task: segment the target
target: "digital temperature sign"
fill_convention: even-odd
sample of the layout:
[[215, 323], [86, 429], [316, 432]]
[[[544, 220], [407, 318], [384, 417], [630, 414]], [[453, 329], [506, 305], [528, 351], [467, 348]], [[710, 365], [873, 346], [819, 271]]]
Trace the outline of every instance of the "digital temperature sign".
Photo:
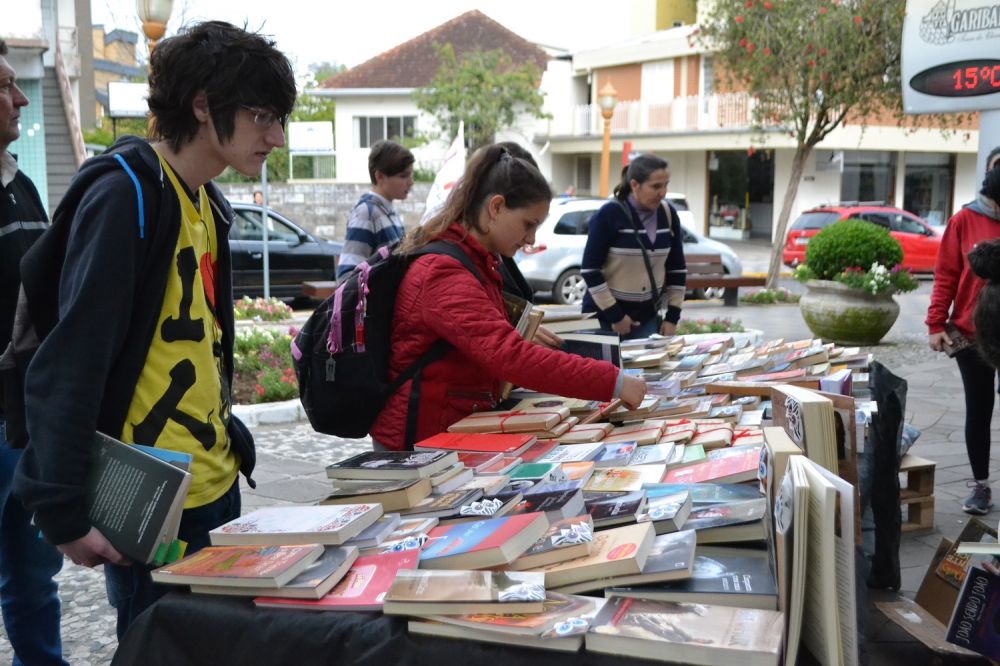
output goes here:
[[1000, 0], [907, 0], [903, 25], [901, 61], [901, 74], [904, 112], [912, 114], [1000, 110]]
[[1000, 60], [992, 59], [977, 59], [946, 63], [918, 73], [910, 79], [910, 86], [919, 93], [940, 97], [972, 97], [1000, 92]]

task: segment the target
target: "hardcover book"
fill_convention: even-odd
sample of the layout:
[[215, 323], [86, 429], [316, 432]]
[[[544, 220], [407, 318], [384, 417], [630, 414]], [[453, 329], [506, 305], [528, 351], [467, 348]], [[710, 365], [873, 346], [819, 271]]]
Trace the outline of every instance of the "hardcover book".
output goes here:
[[152, 580], [157, 583], [190, 585], [194, 584], [242, 587], [266, 587], [277, 588], [288, 583], [322, 555], [324, 548], [316, 544], [303, 545], [233, 546], [210, 546], [182, 559], [151, 571]]
[[167, 550], [176, 539], [180, 516], [191, 480], [191, 474], [180, 467], [157, 456], [98, 432], [94, 441], [95, 450], [85, 486], [85, 498], [89, 521], [119, 552], [138, 562], [147, 563], [161, 563], [167, 560]]
[[354, 537], [378, 519], [383, 512], [380, 504], [352, 504], [347, 505], [289, 506], [260, 508], [210, 531], [209, 535], [213, 545], [257, 545], [280, 544], [317, 543], [325, 545], [339, 545]]
[[191, 592], [196, 593], [248, 596], [270, 595], [284, 598], [319, 599], [333, 588], [346, 574], [358, 557], [358, 549], [354, 546], [327, 546], [314, 562], [287, 583], [277, 588], [267, 585], [252, 587], [234, 587], [229, 585], [191, 584]]
[[696, 604], [682, 604], [626, 598], [611, 598], [597, 616], [586, 636], [585, 643], [588, 651], [658, 660], [669, 654], [670, 661], [707, 666], [717, 666], [721, 664], [748, 666], [776, 666], [780, 663], [784, 622], [783, 614], [775, 611]]
[[775, 577], [767, 550], [762, 550], [697, 546], [693, 570], [690, 578], [655, 584], [609, 588], [605, 594], [609, 597], [628, 597], [682, 603], [697, 603], [769, 610], [778, 610], [778, 597]]
[[545, 594], [545, 578], [543, 574], [532, 572], [437, 570], [400, 570], [386, 595], [383, 610], [384, 614], [415, 615], [465, 615], [475, 613], [538, 613], [544, 609]]
[[474, 569], [507, 565], [521, 555], [546, 532], [549, 525], [544, 513], [528, 513], [435, 527], [428, 535], [428, 540], [421, 554], [421, 567], [428, 569]]
[[335, 479], [398, 479], [427, 477], [457, 463], [457, 454], [439, 451], [368, 451], [327, 466], [327, 477]]
[[373, 554], [358, 557], [344, 578], [329, 592], [318, 600], [303, 600], [273, 597], [259, 597], [254, 600], [255, 607], [292, 608], [323, 611], [349, 611], [356, 612], [381, 610], [385, 594], [394, 580], [398, 571], [416, 568], [420, 550], [412, 549]]

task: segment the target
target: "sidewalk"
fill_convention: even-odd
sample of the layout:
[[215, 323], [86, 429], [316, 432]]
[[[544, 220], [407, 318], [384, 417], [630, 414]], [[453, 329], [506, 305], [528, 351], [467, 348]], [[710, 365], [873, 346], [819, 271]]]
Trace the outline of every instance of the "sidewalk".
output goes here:
[[[923, 320], [931, 286], [924, 282], [916, 292], [898, 297], [902, 315], [881, 345], [870, 349], [883, 364], [909, 382], [905, 419], [923, 431], [912, 452], [937, 462], [935, 494], [935, 529], [925, 534], [903, 534], [900, 555], [903, 594], [912, 599], [941, 537], [955, 538], [967, 520], [958, 503], [966, 493], [965, 480], [969, 475], [963, 437], [964, 411], [961, 382], [954, 362], [927, 349]], [[264, 505], [315, 501], [325, 495], [329, 483], [323, 470], [326, 463], [369, 448], [368, 440], [347, 440], [315, 434], [305, 422], [282, 425], [260, 425], [253, 427], [258, 449], [255, 491], [243, 486], [243, 511]], [[102, 572], [67, 564], [59, 577], [63, 609], [63, 637], [66, 659], [74, 665], [107, 664], [115, 650], [114, 615], [105, 598]], [[745, 327], [763, 329], [768, 337], [802, 338], [810, 336], [795, 305], [722, 307], [718, 301], [685, 303], [684, 318], [739, 318]], [[946, 663], [874, 610], [868, 613], [860, 628], [868, 636], [868, 664], [911, 666], [915, 664]], [[752, 241], [732, 244], [749, 265], [761, 254], [761, 244]], [[10, 663], [12, 656], [4, 634], [0, 631], [0, 663]], [[985, 517], [988, 522], [996, 521], [1000, 513], [996, 510]], [[869, 596], [874, 600], [885, 595], [873, 592]], [[1000, 470], [1000, 464], [992, 464], [993, 472]]]

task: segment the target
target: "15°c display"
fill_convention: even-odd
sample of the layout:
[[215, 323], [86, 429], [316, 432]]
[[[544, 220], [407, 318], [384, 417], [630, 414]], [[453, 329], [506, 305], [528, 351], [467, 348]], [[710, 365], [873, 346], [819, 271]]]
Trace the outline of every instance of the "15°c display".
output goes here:
[[971, 59], [943, 64], [920, 72], [911, 78], [910, 85], [917, 92], [940, 97], [968, 97], [984, 95], [1000, 92], [1000, 60], [992, 59]]

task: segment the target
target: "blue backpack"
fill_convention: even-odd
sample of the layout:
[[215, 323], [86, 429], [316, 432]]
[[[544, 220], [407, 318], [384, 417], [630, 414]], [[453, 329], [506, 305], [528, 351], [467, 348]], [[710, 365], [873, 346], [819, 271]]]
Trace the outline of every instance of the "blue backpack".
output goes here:
[[425, 254], [445, 254], [458, 260], [483, 284], [482, 276], [462, 249], [453, 243], [437, 240], [411, 253], [403, 254], [383, 248], [344, 277], [334, 293], [318, 306], [292, 342], [293, 363], [298, 380], [301, 401], [312, 428], [321, 433], [351, 438], [365, 437], [388, 398], [409, 380], [413, 380], [408, 405], [406, 432], [406, 448], [411, 449], [415, 439], [421, 372], [429, 364], [445, 356], [452, 346], [443, 339], [436, 340], [430, 348], [392, 382], [388, 380], [392, 320], [397, 291], [408, 267], [414, 259]]

